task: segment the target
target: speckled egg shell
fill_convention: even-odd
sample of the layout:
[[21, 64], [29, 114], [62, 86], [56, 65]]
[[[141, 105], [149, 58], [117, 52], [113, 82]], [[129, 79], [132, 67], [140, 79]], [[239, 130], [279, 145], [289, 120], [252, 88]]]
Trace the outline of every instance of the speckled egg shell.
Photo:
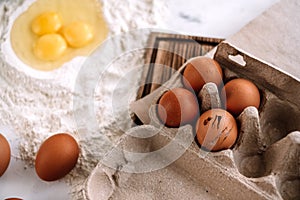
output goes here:
[[196, 127], [196, 131], [197, 139], [200, 144], [204, 149], [208, 150], [217, 151], [225, 149], [232, 147], [236, 140], [238, 135], [238, 130], [236, 122], [234, 117], [228, 112], [224, 110], [220, 109], [213, 109], [207, 111], [200, 116], [197, 122]]

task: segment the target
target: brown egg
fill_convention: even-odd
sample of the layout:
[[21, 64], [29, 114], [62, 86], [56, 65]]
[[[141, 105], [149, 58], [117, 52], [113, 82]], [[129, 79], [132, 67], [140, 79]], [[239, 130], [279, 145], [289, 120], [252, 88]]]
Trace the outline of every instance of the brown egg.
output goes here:
[[8, 142], [5, 137], [1, 134], [0, 135], [0, 177], [2, 176], [8, 167], [10, 162], [11, 153], [10, 146]]
[[45, 140], [43, 144], [41, 145], [36, 157], [35, 163], [35, 167], [37, 175], [43, 180], [48, 181], [54, 181], [59, 179], [63, 177], [69, 173], [75, 166], [77, 162], [79, 155], [79, 147], [75, 139], [70, 135], [65, 133], [61, 133], [52, 136]]
[[197, 99], [195, 95], [190, 91], [186, 89], [182, 88], [175, 88], [171, 90], [170, 90], [163, 94], [159, 101], [158, 111], [158, 115], [161, 121], [166, 125], [170, 127], [179, 127], [179, 126], [184, 124], [191, 123], [199, 116], [199, 107]]
[[213, 59], [206, 57], [197, 57], [189, 62], [186, 66], [183, 73], [183, 84], [184, 84], [186, 88], [188, 88], [192, 87], [197, 94], [201, 89], [205, 83], [212, 82], [218, 85], [220, 85], [222, 82], [223, 73], [221, 68], [219, 64]]
[[217, 151], [225, 149], [231, 148], [237, 139], [238, 131], [236, 122], [233, 116], [228, 112], [224, 110], [220, 109], [213, 109], [207, 111], [200, 116], [197, 122], [196, 127], [196, 133], [197, 139], [200, 144], [204, 149], [208, 150]]
[[258, 108], [260, 104], [260, 94], [258, 89], [255, 84], [248, 80], [240, 78], [237, 78], [232, 80], [225, 84], [223, 88], [221, 93], [223, 101], [227, 100], [226, 101], [226, 110], [227, 110], [234, 115], [237, 116], [243, 111], [246, 107], [251, 106]]

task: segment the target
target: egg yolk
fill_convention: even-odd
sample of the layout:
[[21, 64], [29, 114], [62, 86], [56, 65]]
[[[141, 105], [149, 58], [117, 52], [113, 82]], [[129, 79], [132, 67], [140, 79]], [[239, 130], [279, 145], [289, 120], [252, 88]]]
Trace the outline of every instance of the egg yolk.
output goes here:
[[67, 46], [66, 42], [62, 36], [58, 34], [47, 34], [45, 35], [44, 35], [39, 38], [34, 46], [34, 53], [39, 59], [44, 60], [50, 61], [58, 59], [59, 57], [63, 55], [63, 54], [67, 48]]
[[63, 35], [70, 46], [76, 48], [82, 47], [89, 43], [93, 38], [94, 37], [94, 33], [92, 28], [89, 24], [82, 22], [78, 21], [70, 24], [63, 29]]
[[33, 21], [31, 25], [31, 28], [34, 33], [38, 35], [42, 35], [46, 34], [53, 33], [57, 32], [62, 26], [62, 22], [61, 18], [59, 14], [55, 12], [46, 12], [36, 17]]

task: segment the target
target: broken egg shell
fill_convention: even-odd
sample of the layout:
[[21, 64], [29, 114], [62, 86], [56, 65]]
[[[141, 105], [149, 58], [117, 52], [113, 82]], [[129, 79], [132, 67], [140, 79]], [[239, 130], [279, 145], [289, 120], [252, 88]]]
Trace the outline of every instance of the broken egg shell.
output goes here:
[[5, 137], [1, 134], [0, 135], [0, 177], [4, 174], [8, 167], [10, 162], [11, 154], [10, 146], [8, 142]]
[[186, 89], [182, 88], [175, 88], [173, 89], [168, 91], [163, 94], [159, 101], [157, 110], [158, 116], [162, 122], [166, 125], [170, 127], [178, 127], [185, 124], [189, 123], [193, 123], [197, 118], [199, 115], [199, 106], [197, 98], [192, 92]]
[[232, 147], [236, 140], [238, 135], [238, 131], [237, 124], [234, 117], [230, 113], [225, 110], [221, 109], [211, 109], [202, 114], [197, 121], [196, 126], [196, 133], [197, 139], [200, 145], [206, 150], [218, 151], [221, 150], [228, 149]]
[[45, 140], [39, 149], [36, 157], [35, 164], [35, 169], [37, 174], [42, 180], [49, 181], [54, 181], [59, 179], [63, 177], [69, 173], [75, 166], [77, 162], [79, 155], [79, 147], [75, 139], [70, 135], [65, 133], [61, 133], [52, 136]]

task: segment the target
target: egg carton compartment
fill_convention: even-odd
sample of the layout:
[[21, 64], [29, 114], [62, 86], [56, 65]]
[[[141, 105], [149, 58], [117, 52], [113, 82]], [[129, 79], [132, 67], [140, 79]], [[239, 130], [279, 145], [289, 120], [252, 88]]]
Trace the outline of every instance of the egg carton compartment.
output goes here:
[[[224, 82], [239, 77], [249, 79], [258, 86], [261, 94], [261, 104], [259, 108], [247, 107], [236, 119], [239, 125], [239, 136], [234, 146], [230, 149], [217, 152], [209, 152], [202, 150], [194, 138], [194, 132], [192, 124], [177, 128], [171, 128], [163, 127], [157, 115], [157, 104], [162, 94], [172, 88], [183, 87], [181, 80], [181, 74], [189, 60], [164, 84], [150, 94], [131, 104], [131, 109], [145, 125], [132, 129], [139, 133], [146, 133], [149, 128], [158, 129], [156, 138], [144, 143], [132, 142], [131, 134], [125, 134], [117, 146], [125, 146], [139, 148], [139, 150], [152, 152], [171, 142], [177, 145], [179, 149], [186, 148], [180, 157], [162, 169], [154, 169], [144, 173], [133, 173], [128, 170], [124, 172], [124, 168], [129, 162], [132, 169], [149, 165], [144, 158], [130, 160], [130, 158], [122, 159], [126, 154], [122, 149], [117, 155], [121, 155], [120, 159], [115, 156], [107, 155], [104, 159], [111, 159], [115, 161], [114, 166], [110, 167], [105, 166], [102, 160], [86, 182], [86, 199], [98, 199], [103, 188], [111, 187], [109, 195], [99, 199], [137, 199], [142, 197], [152, 199], [178, 199], [182, 194], [185, 199], [213, 198], [222, 199], [234, 199], [237, 195], [243, 199], [300, 199], [299, 184], [300, 176], [299, 159], [300, 129], [298, 122], [300, 118], [300, 102], [297, 98], [300, 92], [300, 84], [298, 80], [246, 54], [227, 43], [221, 43], [213, 57], [222, 66], [225, 75]], [[213, 83], [206, 83], [198, 95], [201, 103], [201, 113], [211, 108], [221, 108], [222, 104], [219, 95], [219, 88]], [[192, 138], [190, 146], [178, 139], [177, 135], [183, 132]], [[164, 153], [157, 158], [151, 158], [154, 163], [159, 163], [170, 159], [170, 154]], [[124, 177], [126, 181], [115, 183], [116, 172], [119, 181]]]
[[[84, 193], [86, 199], [130, 199], [135, 200], [142, 199], [235, 199], [238, 193], [241, 199], [272, 199], [277, 198], [278, 194], [270, 194], [265, 192], [261, 193], [256, 182], [249, 180], [238, 172], [233, 161], [233, 155], [231, 150], [227, 150], [208, 155], [203, 151], [194, 142], [189, 146], [184, 145], [183, 141], [193, 139], [192, 129], [192, 125], [186, 125], [178, 129], [171, 129], [165, 128], [159, 129], [151, 125], [143, 125], [133, 128], [126, 134], [122, 138], [118, 144], [104, 159], [103, 164], [100, 163], [91, 174], [87, 181]], [[172, 143], [172, 151], [162, 151], [153, 156], [150, 154], [155, 151]], [[146, 139], [138, 139], [132, 136], [132, 133], [142, 134], [156, 135]], [[184, 153], [175, 161], [170, 163], [172, 156], [176, 154], [174, 151], [181, 151]], [[142, 152], [146, 155], [140, 156], [132, 156], [132, 152]], [[131, 173], [131, 170], [140, 172], [141, 168], [145, 170], [145, 173]], [[272, 188], [270, 181], [264, 183], [266, 187]], [[155, 166], [163, 168], [155, 170]], [[171, 164], [165, 166], [165, 161]], [[109, 161], [110, 167], [106, 166]]]
[[[226, 66], [225, 72], [227, 80], [237, 77], [243, 77], [249, 79], [257, 85], [260, 90], [262, 102], [257, 114], [253, 107], [251, 112], [248, 107], [238, 118], [238, 120], [248, 122], [248, 124], [241, 123], [241, 128], [239, 140], [233, 150], [234, 157], [239, 171], [245, 176], [253, 178], [270, 176], [274, 176], [274, 184], [281, 195], [283, 199], [300, 199], [300, 159], [299, 155], [300, 121], [300, 102], [297, 97], [300, 92], [300, 81], [266, 64], [255, 59], [236, 49], [228, 44], [224, 43], [216, 53], [215, 58], [222, 66]], [[249, 126], [248, 132], [245, 132], [245, 126]], [[246, 116], [247, 111], [250, 115]]]

